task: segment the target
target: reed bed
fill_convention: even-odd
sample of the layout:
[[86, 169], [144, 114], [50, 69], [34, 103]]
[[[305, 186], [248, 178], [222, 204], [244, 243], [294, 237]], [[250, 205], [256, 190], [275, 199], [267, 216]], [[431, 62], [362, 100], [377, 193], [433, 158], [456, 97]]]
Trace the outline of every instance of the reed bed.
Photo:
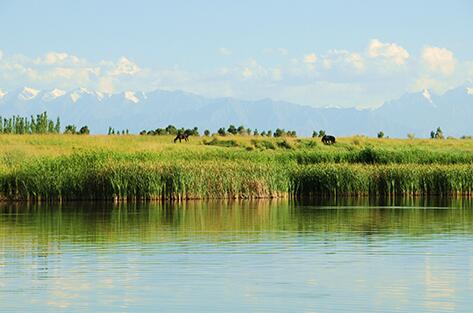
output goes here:
[[6, 200], [54, 201], [59, 200], [125, 200], [239, 198], [268, 198], [353, 195], [360, 196], [371, 195], [382, 196], [411, 195], [456, 195], [471, 196], [473, 183], [473, 140], [376, 139], [364, 137], [338, 138], [336, 144], [329, 146], [322, 145], [318, 139], [272, 138], [254, 136], [192, 137], [189, 143], [173, 144], [170, 136], [81, 136], [53, 135], [0, 135], [0, 198]]
[[368, 195], [385, 196], [408, 195], [458, 195], [471, 196], [473, 189], [473, 165], [468, 163], [459, 164], [371, 163], [352, 163], [348, 162], [307, 164], [298, 162], [290, 157], [260, 157], [253, 160], [246, 158], [188, 158], [189, 154], [182, 158], [165, 156], [156, 153], [142, 152], [87, 151], [51, 157], [47, 156], [25, 159], [20, 162], [3, 163], [0, 167], [0, 195], [7, 200], [51, 201], [80, 200], [131, 200], [245, 198], [259, 198], [306, 197], [322, 195], [338, 196], [345, 195], [363, 196]]

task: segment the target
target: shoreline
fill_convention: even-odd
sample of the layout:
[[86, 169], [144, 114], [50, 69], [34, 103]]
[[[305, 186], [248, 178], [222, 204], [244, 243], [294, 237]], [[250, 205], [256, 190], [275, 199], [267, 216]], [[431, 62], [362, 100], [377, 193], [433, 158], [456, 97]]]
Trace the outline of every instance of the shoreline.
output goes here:
[[[146, 201], [182, 201], [197, 199], [299, 199], [310, 197], [361, 197], [436, 196], [473, 197], [473, 140], [418, 140], [378, 139], [363, 137], [340, 138], [336, 144], [327, 146], [320, 143], [318, 139], [276, 138], [263, 138], [251, 136], [230, 136], [216, 138], [217, 146], [209, 145], [206, 137], [195, 138], [189, 143], [177, 144], [169, 143], [170, 136], [127, 136], [21, 135], [0, 135], [0, 201], [107, 201], [111, 202]], [[237, 144], [229, 146], [219, 146], [229, 140]], [[288, 145], [279, 145], [283, 140]]]

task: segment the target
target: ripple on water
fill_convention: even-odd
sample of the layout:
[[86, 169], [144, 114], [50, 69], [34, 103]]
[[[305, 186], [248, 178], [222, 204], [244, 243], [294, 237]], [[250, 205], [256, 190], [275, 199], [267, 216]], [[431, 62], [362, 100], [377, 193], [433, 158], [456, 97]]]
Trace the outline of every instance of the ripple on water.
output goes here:
[[5, 206], [0, 211], [0, 302], [5, 312], [23, 312], [34, 306], [37, 311], [60, 312], [117, 312], [122, 311], [145, 312], [153, 311], [178, 312], [375, 312], [469, 312], [473, 304], [473, 211], [471, 207], [361, 206], [301, 206], [285, 201], [271, 202], [189, 202], [172, 205], [150, 204], [133, 205], [81, 204], [60, 206], [16, 207]]

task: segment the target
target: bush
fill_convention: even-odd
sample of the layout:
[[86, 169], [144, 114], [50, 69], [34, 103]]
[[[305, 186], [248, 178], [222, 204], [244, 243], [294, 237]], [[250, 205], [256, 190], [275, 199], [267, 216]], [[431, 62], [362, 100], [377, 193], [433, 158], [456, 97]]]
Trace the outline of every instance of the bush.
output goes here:
[[74, 125], [68, 125], [65, 127], [64, 134], [75, 134], [77, 133], [76, 126]]

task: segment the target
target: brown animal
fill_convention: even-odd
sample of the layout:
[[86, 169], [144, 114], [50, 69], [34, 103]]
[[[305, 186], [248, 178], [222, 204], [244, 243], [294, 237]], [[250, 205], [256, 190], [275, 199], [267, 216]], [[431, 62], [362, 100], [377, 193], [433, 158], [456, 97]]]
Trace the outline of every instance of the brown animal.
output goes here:
[[321, 139], [322, 142], [327, 145], [334, 144], [336, 142], [336, 138], [334, 136], [328, 135], [324, 135]]
[[178, 139], [180, 143], [182, 141], [180, 140], [185, 140], [186, 142], [190, 140], [188, 140], [189, 134], [185, 133], [178, 133], [175, 139], [174, 138], [174, 143], [176, 143]]

